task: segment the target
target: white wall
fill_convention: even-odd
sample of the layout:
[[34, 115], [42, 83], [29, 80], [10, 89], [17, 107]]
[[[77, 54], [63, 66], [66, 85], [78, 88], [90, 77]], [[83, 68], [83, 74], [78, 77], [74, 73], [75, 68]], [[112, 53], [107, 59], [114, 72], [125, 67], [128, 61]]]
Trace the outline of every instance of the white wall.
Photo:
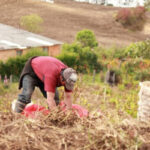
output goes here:
[[84, 2], [88, 2], [94, 4], [101, 4], [105, 3], [105, 5], [109, 5], [110, 4], [117, 7], [133, 7], [140, 6], [144, 6], [144, 4], [146, 0], [76, 0], [74, 1]]
[[133, 1], [129, 0], [107, 0], [105, 4], [107, 5], [108, 4], [113, 4], [113, 6], [120, 7], [133, 7], [140, 6], [144, 6], [145, 0], [131, 0]]
[[41, 0], [43, 1], [51, 3], [54, 3], [54, 0]]
[[104, 3], [102, 2], [106, 0], [75, 0], [75, 1], [82, 2], [87, 2], [93, 4], [101, 4]]

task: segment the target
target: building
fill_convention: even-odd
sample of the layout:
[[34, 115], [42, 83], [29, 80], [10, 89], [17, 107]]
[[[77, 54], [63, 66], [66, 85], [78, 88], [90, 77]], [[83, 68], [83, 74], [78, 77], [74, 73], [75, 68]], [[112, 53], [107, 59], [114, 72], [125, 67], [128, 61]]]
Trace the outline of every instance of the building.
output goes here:
[[140, 6], [144, 6], [144, 5], [146, 1], [147, 0], [74, 0], [77, 1], [82, 2], [86, 2], [94, 4], [97, 4], [110, 5], [117, 7], [133, 7]]
[[54, 3], [54, 0], [41, 0], [49, 3]]
[[0, 32], [1, 30], [0, 39], [0, 60], [6, 61], [9, 57], [14, 57], [19, 55], [23, 55], [24, 54], [32, 48], [33, 48], [37, 47], [42, 49], [43, 51], [47, 52], [49, 56], [57, 56], [61, 51], [61, 46], [63, 43], [59, 41], [54, 40], [43, 36], [26, 31], [21, 29], [17, 29], [8, 25], [0, 24]]
[[105, 0], [105, 5], [111, 5], [117, 7], [131, 7], [144, 6], [144, 5], [146, 1], [147, 0]]

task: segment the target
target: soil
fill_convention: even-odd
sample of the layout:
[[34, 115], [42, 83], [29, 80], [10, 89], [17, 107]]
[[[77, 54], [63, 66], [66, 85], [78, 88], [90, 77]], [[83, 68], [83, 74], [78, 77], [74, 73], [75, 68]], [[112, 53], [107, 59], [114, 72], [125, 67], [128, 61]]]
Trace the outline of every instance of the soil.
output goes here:
[[0, 2], [0, 23], [7, 24], [18, 28], [22, 28], [19, 23], [21, 16], [32, 14], [36, 14], [43, 18], [44, 22], [42, 26], [42, 30], [39, 34], [46, 36], [53, 39], [61, 41], [65, 43], [72, 43], [75, 39], [76, 33], [84, 29], [89, 29], [93, 31], [99, 43], [99, 46], [110, 47], [115, 46], [113, 45], [120, 46], [126, 46], [133, 42], [144, 40], [150, 37], [150, 12], [147, 12], [146, 17], [147, 15], [147, 21], [142, 31], [138, 31], [134, 32], [129, 30], [125, 28], [115, 21], [114, 17], [120, 8], [114, 8], [116, 7], [98, 5], [85, 3], [76, 2], [72, 0], [55, 0], [55, 3], [53, 4], [39, 0], [4, 0]]

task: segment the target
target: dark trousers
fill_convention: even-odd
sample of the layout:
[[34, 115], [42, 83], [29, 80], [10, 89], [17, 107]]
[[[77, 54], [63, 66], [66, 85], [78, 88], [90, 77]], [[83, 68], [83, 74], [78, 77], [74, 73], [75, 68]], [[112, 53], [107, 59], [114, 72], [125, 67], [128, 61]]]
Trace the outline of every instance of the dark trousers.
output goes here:
[[[44, 89], [44, 84], [41, 86], [36, 85], [35, 83], [37, 83], [36, 80], [36, 79], [29, 75], [25, 75], [23, 78], [23, 79], [22, 83], [23, 81], [22, 89], [23, 87], [22, 93], [18, 95], [18, 102], [25, 104], [21, 106], [25, 107], [25, 105], [31, 102], [31, 97], [33, 93], [36, 86], [39, 87], [40, 90], [45, 98], [47, 98], [47, 95], [45, 90]], [[57, 87], [55, 91], [55, 95], [54, 99], [56, 103], [57, 106], [59, 103], [59, 94], [57, 89]], [[24, 109], [23, 107], [22, 109]]]

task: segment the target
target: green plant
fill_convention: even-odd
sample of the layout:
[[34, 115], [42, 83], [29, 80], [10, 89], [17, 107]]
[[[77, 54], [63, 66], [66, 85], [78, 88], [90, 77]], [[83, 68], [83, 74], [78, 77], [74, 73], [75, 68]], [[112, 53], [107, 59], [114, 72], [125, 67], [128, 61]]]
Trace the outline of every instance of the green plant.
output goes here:
[[115, 47], [107, 48], [107, 49], [102, 47], [98, 47], [94, 49], [95, 52], [100, 60], [103, 59], [112, 59], [116, 58], [121, 60], [124, 59], [125, 55], [125, 48], [121, 48]]
[[128, 60], [125, 62], [124, 63], [122, 66], [122, 71], [123, 69], [124, 73], [131, 74], [135, 72], [135, 68], [136, 70], [139, 66], [140, 61], [139, 60], [135, 60], [134, 58], [134, 60], [132, 59], [130, 60]]
[[141, 81], [150, 80], [150, 70], [146, 70], [144, 71], [136, 71], [134, 77], [135, 80]]
[[98, 46], [98, 42], [96, 40], [95, 36], [93, 32], [87, 29], [81, 31], [79, 31], [76, 36], [76, 42], [80, 43], [82, 47], [88, 47], [93, 48]]
[[125, 102], [123, 106], [124, 111], [125, 111], [129, 114], [135, 118], [137, 117], [137, 106], [138, 108], [137, 103], [137, 95], [134, 93], [128, 93], [128, 95]]
[[92, 69], [96, 69], [97, 71], [101, 69], [101, 66], [98, 61], [98, 58], [95, 52], [90, 49], [90, 47], [81, 47], [78, 43], [75, 43], [71, 44], [64, 44], [62, 48], [62, 53], [58, 56], [56, 57], [61, 60], [69, 66], [74, 68], [78, 71], [83, 72], [89, 72], [94, 70]]
[[70, 67], [72, 67], [76, 69], [77, 67], [78, 62], [79, 64], [78, 57], [79, 57], [77, 53], [71, 52], [67, 53], [69, 52], [63, 52], [61, 55], [57, 56], [57, 58], [66, 64]]
[[136, 42], [138, 43], [133, 43], [130, 45], [125, 49], [125, 53], [126, 57], [136, 58], [137, 57], [148, 59], [150, 58], [150, 50], [149, 52], [150, 46], [150, 40], [145, 40], [147, 41]]
[[43, 23], [43, 19], [39, 16], [36, 14], [29, 14], [31, 15], [22, 16], [20, 20], [20, 25], [26, 29], [31, 32], [40, 32], [42, 30], [41, 25]]
[[33, 48], [29, 49], [29, 50], [26, 54], [21, 57], [25, 57], [23, 58], [27, 59], [34, 56], [48, 56], [48, 54], [46, 52], [42, 51], [42, 48]]

